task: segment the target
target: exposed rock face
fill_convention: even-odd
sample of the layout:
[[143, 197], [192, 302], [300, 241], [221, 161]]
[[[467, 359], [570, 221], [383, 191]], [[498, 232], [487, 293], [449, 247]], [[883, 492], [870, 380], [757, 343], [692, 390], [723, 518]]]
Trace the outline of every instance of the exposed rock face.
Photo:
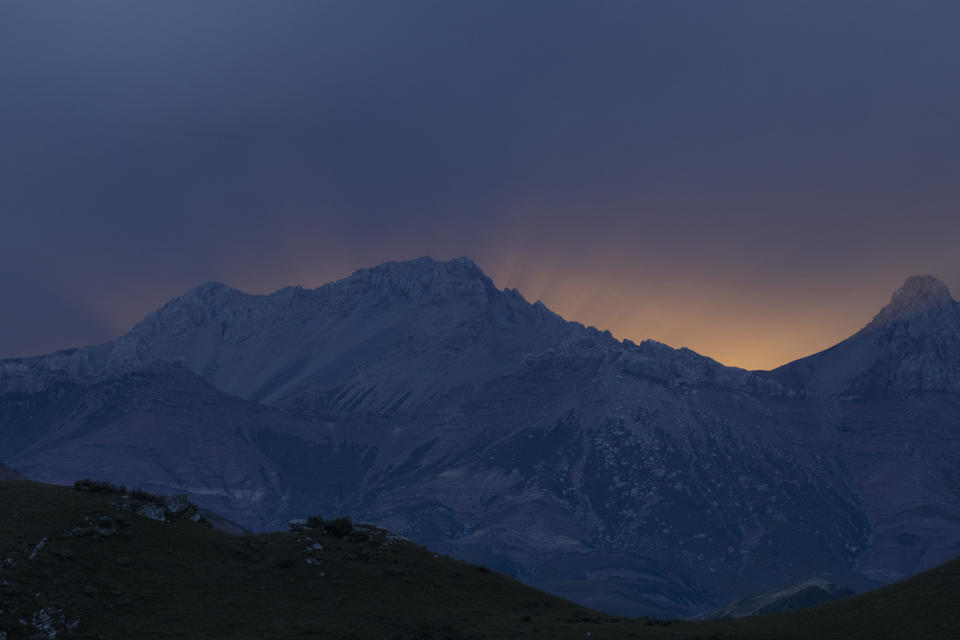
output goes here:
[[254, 530], [284, 527], [289, 519], [319, 513], [369, 520], [436, 548], [512, 572], [531, 583], [602, 609], [633, 614], [688, 615], [752, 592], [819, 575], [857, 587], [910, 574], [960, 552], [960, 348], [958, 307], [940, 283], [912, 277], [873, 322], [839, 346], [771, 372], [748, 372], [651, 341], [636, 345], [559, 318], [539, 303], [530, 305], [515, 291], [500, 291], [472, 262], [420, 260], [376, 266], [312, 291], [289, 287], [268, 296], [250, 296], [219, 285], [205, 285], [166, 305], [119, 339], [104, 345], [0, 364], [0, 455], [36, 480], [70, 482], [86, 475], [159, 492], [186, 492], [196, 502]]

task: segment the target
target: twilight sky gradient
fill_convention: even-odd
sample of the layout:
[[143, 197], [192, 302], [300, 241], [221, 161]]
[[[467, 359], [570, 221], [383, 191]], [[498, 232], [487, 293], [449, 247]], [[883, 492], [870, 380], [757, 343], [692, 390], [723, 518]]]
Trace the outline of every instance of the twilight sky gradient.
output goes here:
[[143, 1], [38, 3], [33, 0], [3, 0], [0, 14], [0, 357], [29, 355], [106, 340], [126, 330], [147, 312], [197, 284], [215, 279], [249, 292], [267, 292], [289, 284], [315, 286], [385, 260], [469, 255], [502, 287], [514, 287], [565, 316], [635, 340], [653, 338], [747, 368], [768, 368], [827, 347], [864, 325], [908, 274], [932, 273], [960, 293], [960, 4], [954, 0], [737, 1], [543, 0]]

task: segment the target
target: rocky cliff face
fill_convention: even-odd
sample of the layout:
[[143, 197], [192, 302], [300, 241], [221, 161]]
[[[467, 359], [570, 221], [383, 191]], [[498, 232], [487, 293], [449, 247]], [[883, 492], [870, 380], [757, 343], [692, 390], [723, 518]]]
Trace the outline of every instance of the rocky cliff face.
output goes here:
[[560, 318], [538, 303], [530, 305], [515, 291], [500, 291], [472, 262], [422, 260], [378, 266], [311, 291], [289, 287], [268, 296], [249, 296], [220, 285], [205, 285], [166, 305], [121, 338], [105, 345], [0, 364], [0, 454], [34, 479], [67, 482], [86, 475], [158, 491], [189, 492], [194, 500], [256, 530], [281, 527], [289, 517], [344, 513], [378, 523], [437, 548], [517, 574], [531, 583], [599, 608], [633, 614], [688, 615], [759, 590], [820, 575], [855, 587], [907, 575], [960, 552], [960, 399], [955, 374], [960, 357], [958, 306], [939, 282], [912, 277], [867, 328], [830, 350], [768, 373], [728, 368], [693, 352], [648, 341], [637, 346]]

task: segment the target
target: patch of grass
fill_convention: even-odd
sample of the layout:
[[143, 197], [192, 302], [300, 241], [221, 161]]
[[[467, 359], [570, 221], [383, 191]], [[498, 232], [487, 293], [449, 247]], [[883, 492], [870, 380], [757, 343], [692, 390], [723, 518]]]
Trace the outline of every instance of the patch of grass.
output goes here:
[[130, 512], [108, 491], [68, 489], [26, 482], [0, 482], [0, 627], [11, 638], [28, 637], [44, 624], [61, 629], [65, 637], [87, 639], [290, 639], [485, 640], [523, 638], [586, 640], [631, 638], [668, 639], [719, 639], [950, 638], [960, 626], [960, 561], [884, 589], [805, 611], [740, 620], [697, 623], [609, 616], [540, 592], [501, 574], [440, 555], [371, 526], [331, 520], [309, 529], [258, 535], [231, 535], [194, 522], [185, 513], [169, 515], [169, 522], [157, 522]]

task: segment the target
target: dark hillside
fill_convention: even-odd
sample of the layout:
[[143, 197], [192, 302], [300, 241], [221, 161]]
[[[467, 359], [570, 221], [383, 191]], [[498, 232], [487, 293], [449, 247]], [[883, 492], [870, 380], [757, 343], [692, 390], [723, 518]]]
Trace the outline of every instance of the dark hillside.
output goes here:
[[0, 482], [0, 610], [0, 638], [190, 639], [385, 638], [391, 639], [608, 638], [765, 638], [769, 639], [894, 638], [948, 638], [960, 627], [960, 560], [889, 587], [806, 611], [738, 620], [701, 623], [622, 618], [601, 614], [538, 591], [502, 574], [436, 554], [381, 530], [340, 521], [312, 522], [309, 529], [260, 535], [230, 535], [197, 520], [195, 507], [168, 498], [163, 511], [154, 496], [136, 491], [123, 493], [91, 483], [86, 491], [27, 482]]

